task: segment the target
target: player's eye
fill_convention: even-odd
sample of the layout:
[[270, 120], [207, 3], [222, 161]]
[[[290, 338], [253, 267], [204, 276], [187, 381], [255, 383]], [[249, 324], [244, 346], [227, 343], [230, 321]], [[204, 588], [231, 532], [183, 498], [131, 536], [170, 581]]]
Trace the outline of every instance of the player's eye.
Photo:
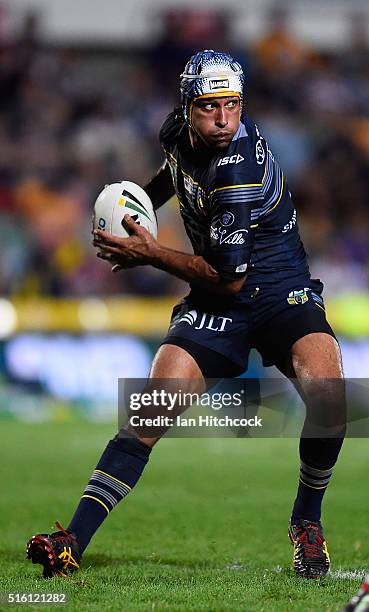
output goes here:
[[235, 108], [238, 104], [238, 100], [232, 100], [228, 102], [226, 106], [228, 107], [226, 108]]

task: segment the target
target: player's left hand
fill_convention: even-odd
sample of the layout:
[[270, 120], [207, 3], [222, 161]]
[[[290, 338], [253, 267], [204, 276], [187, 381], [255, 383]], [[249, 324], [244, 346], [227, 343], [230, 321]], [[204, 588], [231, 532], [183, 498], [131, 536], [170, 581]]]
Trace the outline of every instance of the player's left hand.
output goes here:
[[126, 238], [117, 237], [103, 230], [93, 230], [93, 245], [98, 248], [97, 257], [108, 261], [114, 264], [112, 270], [126, 269], [141, 265], [149, 264], [152, 256], [153, 250], [158, 243], [147, 230], [136, 223], [129, 215], [125, 215], [123, 221], [126, 228], [131, 235]]

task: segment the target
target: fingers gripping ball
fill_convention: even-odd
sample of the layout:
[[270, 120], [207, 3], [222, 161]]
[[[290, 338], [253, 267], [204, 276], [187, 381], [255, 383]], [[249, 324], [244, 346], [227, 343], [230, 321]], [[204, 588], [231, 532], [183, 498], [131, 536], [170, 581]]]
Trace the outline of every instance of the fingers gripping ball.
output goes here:
[[155, 238], [157, 237], [157, 223], [155, 214], [152, 203], [148, 195], [141, 187], [134, 183], [129, 181], [123, 181], [118, 183], [114, 183], [105, 186], [95, 202], [93, 216], [93, 230], [98, 229], [106, 231], [118, 237], [126, 238], [130, 235], [123, 222], [124, 215], [129, 214], [136, 223], [148, 230], [151, 235]]

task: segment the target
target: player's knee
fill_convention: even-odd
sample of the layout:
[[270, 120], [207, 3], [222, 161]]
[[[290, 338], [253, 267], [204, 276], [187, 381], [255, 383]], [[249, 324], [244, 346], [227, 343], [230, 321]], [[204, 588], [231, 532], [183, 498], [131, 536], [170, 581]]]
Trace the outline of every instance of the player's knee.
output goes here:
[[291, 360], [297, 378], [327, 378], [338, 379], [343, 378], [342, 364], [339, 346], [335, 338], [325, 333], [314, 333], [303, 337], [296, 341], [291, 350]]
[[117, 433], [116, 438], [126, 439], [134, 442], [139, 442], [151, 448], [160, 440], [162, 436], [150, 437], [142, 435], [134, 428], [128, 423]]

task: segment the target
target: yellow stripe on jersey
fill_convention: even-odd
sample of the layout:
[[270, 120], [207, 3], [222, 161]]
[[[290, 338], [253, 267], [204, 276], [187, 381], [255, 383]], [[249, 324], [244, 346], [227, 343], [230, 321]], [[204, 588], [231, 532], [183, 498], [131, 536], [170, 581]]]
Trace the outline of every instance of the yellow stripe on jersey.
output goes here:
[[240, 184], [228, 186], [221, 187], [217, 188], [210, 192], [210, 196], [214, 193], [225, 190], [227, 190], [239, 188], [258, 187], [262, 187], [262, 183], [257, 183], [259, 184]]
[[273, 207], [268, 210], [264, 213], [264, 215], [268, 214], [274, 210], [276, 208], [280, 201], [283, 193], [284, 185], [284, 176], [282, 172], [282, 175], [281, 188], [279, 196], [276, 202]]
[[194, 185], [199, 186], [199, 183], [194, 180], [190, 175], [183, 171], [183, 169], [181, 169], [182, 174], [188, 178], [193, 184]]
[[215, 189], [210, 192], [209, 196], [210, 196], [214, 193], [225, 190], [240, 188], [263, 187], [266, 178], [268, 167], [268, 157], [265, 165], [264, 174], [261, 183], [245, 184], [240, 184], [221, 187]]
[[171, 153], [163, 147], [164, 152], [174, 161], [176, 165], [178, 164], [177, 159], [171, 154], [173, 153]]

